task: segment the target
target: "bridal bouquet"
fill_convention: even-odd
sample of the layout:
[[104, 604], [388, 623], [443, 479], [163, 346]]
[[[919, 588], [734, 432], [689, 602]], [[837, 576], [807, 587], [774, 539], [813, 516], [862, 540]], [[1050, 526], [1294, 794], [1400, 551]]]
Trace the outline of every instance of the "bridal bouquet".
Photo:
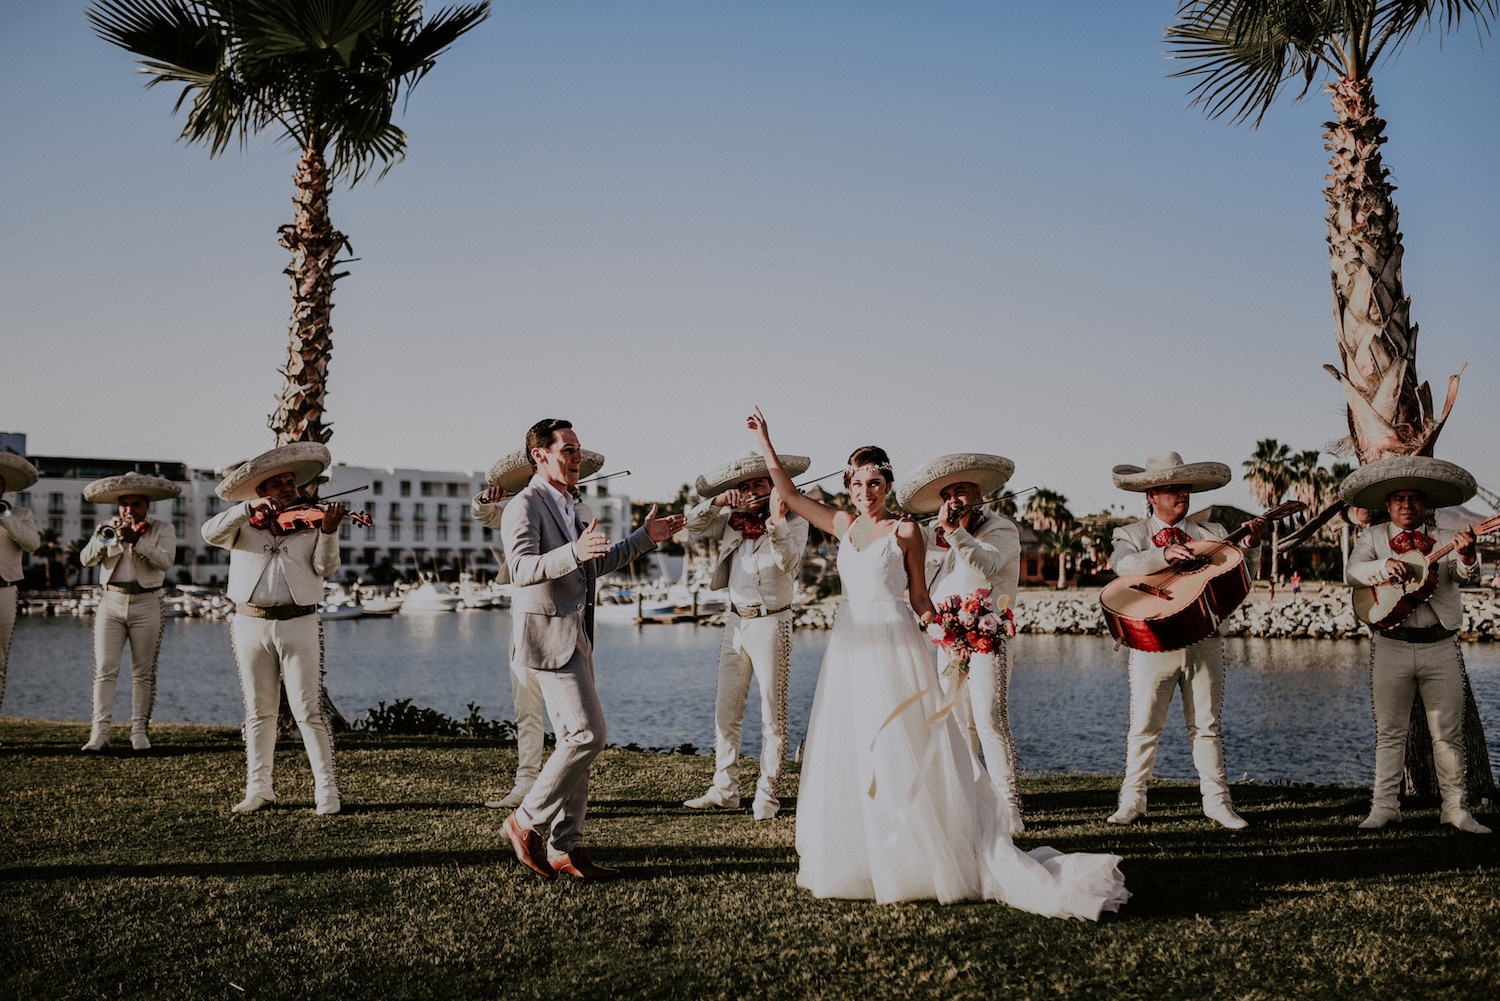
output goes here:
[[1013, 614], [1009, 607], [1008, 597], [1002, 595], [999, 611], [993, 607], [990, 588], [978, 588], [968, 596], [953, 595], [936, 604], [933, 619], [926, 630], [931, 642], [945, 648], [951, 656], [944, 673], [955, 671], [967, 673], [972, 654], [993, 654], [1004, 637], [1015, 635]]

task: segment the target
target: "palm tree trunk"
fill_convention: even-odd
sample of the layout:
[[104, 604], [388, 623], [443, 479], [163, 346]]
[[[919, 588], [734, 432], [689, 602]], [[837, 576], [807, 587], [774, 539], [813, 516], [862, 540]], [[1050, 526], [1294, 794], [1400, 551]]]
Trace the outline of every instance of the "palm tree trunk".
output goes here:
[[[1352, 449], [1361, 464], [1387, 456], [1430, 454], [1447, 413], [1435, 414], [1429, 384], [1417, 382], [1416, 360], [1417, 325], [1410, 320], [1410, 300], [1404, 296], [1401, 268], [1403, 249], [1397, 211], [1379, 149], [1385, 141], [1385, 121], [1377, 116], [1371, 80], [1342, 78], [1329, 86], [1337, 121], [1326, 123], [1326, 148], [1333, 152], [1325, 197], [1331, 207], [1327, 217], [1338, 343], [1344, 371], [1329, 369], [1345, 389]], [[1408, 788], [1420, 796], [1438, 794], [1424, 709], [1419, 697], [1413, 704], [1407, 743]], [[1478, 710], [1466, 680], [1465, 691], [1465, 747], [1471, 795], [1493, 794], [1494, 784]], [[1448, 407], [1456, 387], [1450, 379]]]
[[294, 223], [280, 227], [280, 244], [292, 252], [292, 263], [285, 272], [291, 280], [293, 308], [289, 332], [289, 358], [281, 373], [285, 380], [276, 411], [269, 417], [270, 428], [276, 432], [278, 445], [302, 441], [326, 442], [333, 432], [323, 421], [327, 374], [331, 353], [331, 300], [334, 283], [347, 273], [334, 273], [338, 254], [350, 247], [346, 237], [333, 228], [328, 211], [330, 176], [320, 149], [305, 149], [294, 177], [296, 191]]

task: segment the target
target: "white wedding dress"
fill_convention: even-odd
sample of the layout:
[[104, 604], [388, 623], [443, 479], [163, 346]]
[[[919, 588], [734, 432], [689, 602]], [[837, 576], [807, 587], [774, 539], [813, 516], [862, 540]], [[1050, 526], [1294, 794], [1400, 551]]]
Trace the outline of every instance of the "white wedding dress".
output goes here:
[[[944, 902], [991, 899], [1042, 915], [1097, 920], [1102, 911], [1114, 911], [1129, 898], [1115, 854], [1063, 854], [1048, 847], [1022, 853], [1010, 839], [1006, 814], [992, 782], [974, 757], [953, 713], [926, 724], [946, 703], [938, 687], [934, 651], [903, 598], [907, 575], [894, 531], [860, 551], [845, 535], [836, 558], [846, 600], [837, 613], [815, 694], [797, 802], [796, 845], [800, 858], [798, 884], [819, 897], [874, 900], [882, 903], [929, 898]], [[894, 709], [929, 685], [932, 690], [881, 728]]]

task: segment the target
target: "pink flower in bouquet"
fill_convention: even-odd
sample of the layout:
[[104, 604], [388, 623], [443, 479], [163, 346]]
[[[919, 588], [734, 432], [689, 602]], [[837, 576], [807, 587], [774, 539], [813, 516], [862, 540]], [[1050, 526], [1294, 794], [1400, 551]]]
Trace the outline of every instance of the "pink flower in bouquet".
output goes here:
[[993, 613], [986, 613], [978, 619], [978, 628], [982, 631], [988, 633], [998, 633], [1001, 627], [1000, 619]]
[[992, 593], [991, 588], [980, 587], [973, 592], [974, 596], [981, 600], [988, 599]]

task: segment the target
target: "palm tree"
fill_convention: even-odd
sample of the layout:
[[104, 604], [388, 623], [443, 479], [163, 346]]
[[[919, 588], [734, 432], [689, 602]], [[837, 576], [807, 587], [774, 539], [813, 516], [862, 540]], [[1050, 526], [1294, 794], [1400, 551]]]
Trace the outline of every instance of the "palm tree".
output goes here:
[[[1324, 366], [1339, 382], [1347, 400], [1348, 447], [1361, 464], [1386, 456], [1430, 454], [1457, 394], [1459, 375], [1450, 376], [1442, 413], [1437, 413], [1429, 384], [1416, 381], [1416, 326], [1401, 282], [1403, 249], [1393, 191], [1380, 152], [1387, 122], [1377, 116], [1371, 72], [1383, 57], [1394, 56], [1406, 41], [1429, 30], [1454, 31], [1469, 14], [1483, 32], [1499, 11], [1496, 0], [1190, 0], [1181, 5], [1166, 38], [1189, 68], [1173, 75], [1197, 79], [1190, 92], [1208, 116], [1260, 122], [1286, 84], [1301, 80], [1300, 100], [1322, 76], [1336, 115], [1324, 134], [1332, 168], [1325, 192], [1337, 339], [1343, 368]], [[1465, 728], [1470, 794], [1476, 798], [1493, 795], [1495, 786], [1477, 708], [1466, 688]], [[1434, 789], [1424, 707], [1419, 696], [1414, 702], [1408, 744], [1408, 775], [1421, 792]]]
[[251, 136], [272, 128], [301, 153], [295, 175], [294, 222], [280, 227], [280, 243], [291, 252], [290, 276], [293, 305], [283, 389], [269, 423], [279, 443], [328, 440], [333, 430], [323, 420], [331, 340], [331, 301], [339, 253], [351, 249], [347, 237], [333, 228], [328, 209], [330, 184], [340, 178], [352, 185], [382, 164], [381, 176], [404, 157], [406, 136], [392, 121], [395, 105], [434, 67], [437, 56], [488, 15], [488, 2], [443, 9], [424, 23], [419, 0], [97, 0], [87, 15], [100, 37], [137, 55], [148, 85], [183, 84], [173, 111], [190, 104], [180, 139], [207, 147], [211, 157], [222, 153], [234, 138], [243, 146]]
[[48, 528], [40, 531], [39, 536], [40, 544], [33, 554], [34, 557], [43, 561], [45, 586], [50, 589], [53, 583], [53, 566], [61, 561], [64, 551], [60, 541], [60, 534], [56, 529]]
[[75, 582], [81, 584], [81, 579], [84, 569], [81, 559], [82, 552], [87, 546], [89, 541], [88, 537], [78, 537], [71, 541], [66, 548], [65, 571], [75, 574]]
[[1189, 93], [1210, 118], [1229, 114], [1233, 121], [1261, 120], [1287, 84], [1301, 80], [1301, 99], [1321, 76], [1331, 97], [1336, 121], [1325, 123], [1326, 148], [1333, 152], [1325, 195], [1338, 346], [1343, 367], [1324, 366], [1340, 383], [1346, 394], [1350, 449], [1361, 464], [1388, 455], [1430, 454], [1457, 392], [1458, 375], [1450, 378], [1444, 410], [1437, 414], [1429, 384], [1417, 382], [1416, 366], [1417, 325], [1410, 320], [1410, 301], [1404, 294], [1401, 275], [1403, 248], [1395, 203], [1380, 152], [1387, 123], [1376, 115], [1371, 73], [1382, 58], [1395, 55], [1406, 41], [1431, 29], [1447, 32], [1458, 28], [1466, 13], [1485, 31], [1498, 0], [1193, 0], [1182, 4], [1166, 35], [1175, 57], [1189, 61], [1188, 68], [1172, 75], [1196, 80]]
[[1076, 520], [1067, 507], [1067, 498], [1058, 492], [1045, 488], [1037, 488], [1028, 499], [1023, 510], [1024, 517], [1038, 532], [1055, 531], [1069, 526]]
[[1066, 577], [1067, 567], [1070, 558], [1083, 552], [1082, 533], [1070, 525], [1053, 529], [1045, 529], [1039, 532], [1039, 544], [1044, 554], [1056, 557], [1058, 562], [1057, 590], [1067, 587]]

